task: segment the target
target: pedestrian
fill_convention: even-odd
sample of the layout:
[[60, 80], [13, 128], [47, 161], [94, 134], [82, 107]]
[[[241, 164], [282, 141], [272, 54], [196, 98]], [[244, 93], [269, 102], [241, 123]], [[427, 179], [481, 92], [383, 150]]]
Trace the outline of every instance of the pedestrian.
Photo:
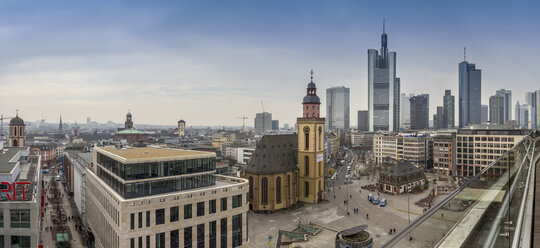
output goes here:
[[441, 213], [442, 218], [444, 218], [444, 213]]
[[394, 227], [393, 232], [396, 233], [396, 229]]
[[352, 199], [352, 194], [350, 194], [350, 199]]
[[389, 234], [392, 234], [392, 229], [390, 229]]
[[334, 196], [334, 200], [336, 198], [335, 194]]
[[369, 215], [370, 214], [366, 213], [366, 219], [369, 219]]

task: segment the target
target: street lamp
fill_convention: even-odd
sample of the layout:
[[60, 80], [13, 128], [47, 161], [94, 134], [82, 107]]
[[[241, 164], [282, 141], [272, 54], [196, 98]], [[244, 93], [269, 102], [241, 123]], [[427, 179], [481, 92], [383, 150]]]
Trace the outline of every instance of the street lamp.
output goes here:
[[[407, 186], [408, 204], [408, 224], [410, 225], [411, 222], [410, 217], [410, 194], [411, 190], [409, 185]], [[411, 241], [411, 236], [409, 231], [409, 238]]]

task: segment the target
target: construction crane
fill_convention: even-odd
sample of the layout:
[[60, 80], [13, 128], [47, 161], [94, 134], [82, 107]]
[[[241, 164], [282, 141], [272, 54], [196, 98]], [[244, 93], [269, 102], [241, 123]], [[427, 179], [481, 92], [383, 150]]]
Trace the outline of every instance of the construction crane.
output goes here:
[[240, 117], [237, 118], [242, 119], [243, 119], [243, 121], [242, 130], [245, 131], [245, 122], [248, 118], [248, 117], [244, 115]]
[[264, 107], [263, 101], [261, 99], [262, 111], [265, 112]]
[[16, 117], [3, 117], [3, 114], [0, 114], [0, 133], [3, 138], [4, 136], [4, 119], [7, 120], [14, 118]]

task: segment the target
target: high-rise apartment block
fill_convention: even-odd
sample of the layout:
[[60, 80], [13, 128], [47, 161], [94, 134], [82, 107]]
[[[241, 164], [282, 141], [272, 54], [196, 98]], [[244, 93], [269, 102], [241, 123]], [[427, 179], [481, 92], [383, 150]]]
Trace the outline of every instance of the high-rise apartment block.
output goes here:
[[368, 125], [368, 111], [364, 111], [366, 110], [362, 111], [358, 111], [358, 124], [357, 129], [360, 131], [367, 131], [369, 130]]
[[443, 98], [443, 105], [444, 121], [443, 119], [444, 125], [443, 123], [444, 128], [450, 129], [454, 128], [455, 124], [455, 97], [451, 94], [451, 90], [445, 90], [445, 94]]
[[96, 247], [141, 247], [142, 243], [151, 247], [247, 247], [247, 205], [248, 180], [218, 175], [216, 173], [215, 153], [155, 147], [135, 147], [131, 148], [95, 147], [93, 155], [93, 166], [86, 171], [85, 204], [87, 224], [94, 236]]
[[503, 125], [505, 122], [505, 96], [501, 94], [498, 93], [489, 97], [489, 103], [490, 123], [493, 124]]
[[400, 79], [396, 77], [396, 52], [389, 52], [387, 46], [387, 35], [383, 27], [383, 33], [381, 37], [381, 47], [379, 52], [374, 49], [368, 49], [368, 102], [369, 124], [369, 131], [385, 130], [392, 131], [398, 131], [400, 122]]
[[475, 68], [475, 64], [468, 63], [467, 61], [464, 61], [459, 64], [459, 128], [473, 124], [481, 124], [481, 70]]
[[254, 121], [255, 129], [257, 135], [263, 135], [271, 131], [272, 129], [272, 114], [267, 112], [263, 112], [261, 113], [257, 113]]
[[339, 87], [333, 87], [326, 90], [326, 126], [327, 130], [340, 129], [345, 131], [349, 129], [350, 125], [350, 89], [343, 86]]
[[411, 130], [420, 130], [429, 128], [429, 94], [423, 94], [415, 96], [410, 99], [410, 106]]

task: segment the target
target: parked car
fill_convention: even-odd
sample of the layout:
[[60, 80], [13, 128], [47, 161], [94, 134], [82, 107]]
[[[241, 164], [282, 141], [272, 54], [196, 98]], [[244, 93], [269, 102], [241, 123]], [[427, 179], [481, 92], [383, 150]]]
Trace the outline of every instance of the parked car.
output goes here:
[[377, 204], [379, 204], [379, 195], [378, 197], [377, 195], [373, 197], [372, 203], [376, 205]]
[[387, 203], [387, 199], [385, 198], [383, 198], [380, 202], [380, 206], [383, 207], [385, 207]]
[[58, 176], [55, 176], [55, 181], [60, 181], [61, 179], [60, 175], [56, 175]]
[[370, 194], [368, 194], [368, 200], [371, 201], [373, 200], [373, 196], [370, 192]]

